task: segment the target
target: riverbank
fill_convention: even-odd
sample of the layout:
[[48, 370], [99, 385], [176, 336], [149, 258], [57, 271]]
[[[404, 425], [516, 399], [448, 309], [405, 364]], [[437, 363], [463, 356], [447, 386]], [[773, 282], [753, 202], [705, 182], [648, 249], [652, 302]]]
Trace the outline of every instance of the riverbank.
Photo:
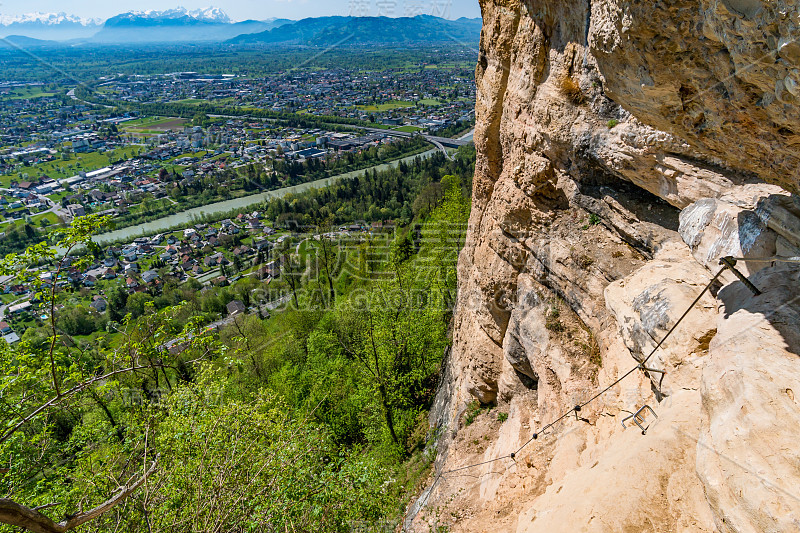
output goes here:
[[401, 161], [408, 163], [418, 157], [429, 158], [440, 150], [432, 149], [427, 151], [357, 171], [353, 171], [306, 183], [206, 205], [166, 216], [156, 220], [108, 232], [95, 237], [95, 241], [101, 244], [109, 244], [119, 241], [129, 241], [137, 237], [147, 236], [182, 228], [198, 220], [207, 221], [217, 215], [222, 218], [229, 213], [246, 209], [260, 204], [271, 199], [304, 192], [311, 189], [327, 187], [342, 179], [350, 178], [363, 175], [366, 171], [374, 170], [378, 172], [397, 167]]

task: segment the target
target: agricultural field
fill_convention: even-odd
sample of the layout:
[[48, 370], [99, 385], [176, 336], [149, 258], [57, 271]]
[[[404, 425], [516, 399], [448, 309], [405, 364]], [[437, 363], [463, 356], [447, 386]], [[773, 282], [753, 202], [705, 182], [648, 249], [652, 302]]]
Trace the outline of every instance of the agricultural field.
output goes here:
[[34, 226], [48, 226], [56, 224], [60, 222], [57, 215], [51, 212], [31, 216], [31, 219]]
[[43, 175], [56, 179], [68, 178], [82, 172], [88, 172], [105, 167], [116, 161], [127, 159], [139, 152], [140, 147], [129, 146], [124, 148], [120, 148], [105, 152], [70, 153], [66, 160], [59, 154], [51, 161], [20, 168], [16, 171], [4, 176], [0, 176], [0, 187], [8, 188], [12, 180], [22, 181]]
[[46, 91], [43, 86], [27, 86], [25, 87], [15, 87], [7, 94], [0, 94], [0, 101], [16, 100], [37, 98], [54, 96], [58, 93]]
[[365, 106], [358, 106], [358, 109], [365, 111], [380, 112], [385, 111], [389, 111], [402, 108], [411, 107], [415, 107], [415, 103], [410, 101], [393, 101], [382, 104]]
[[173, 130], [180, 130], [190, 121], [186, 119], [173, 117], [146, 117], [137, 120], [125, 122], [120, 125], [120, 130], [124, 132], [137, 133], [153, 133], [158, 134]]

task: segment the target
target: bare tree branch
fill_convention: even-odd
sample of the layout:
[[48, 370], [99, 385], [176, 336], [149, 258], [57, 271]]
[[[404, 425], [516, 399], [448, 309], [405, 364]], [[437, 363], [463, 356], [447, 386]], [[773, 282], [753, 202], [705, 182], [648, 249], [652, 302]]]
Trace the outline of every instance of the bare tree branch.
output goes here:
[[34, 418], [39, 414], [56, 403], [61, 399], [81, 391], [95, 383], [105, 380], [117, 374], [134, 371], [138, 369], [147, 368], [146, 366], [136, 366], [128, 368], [122, 369], [110, 372], [104, 375], [79, 384], [68, 390], [52, 398], [48, 401], [40, 406], [20, 421], [13, 427], [0, 437], [0, 445], [9, 438], [26, 423]]
[[120, 503], [143, 484], [151, 473], [155, 471], [158, 463], [159, 455], [157, 455], [149, 469], [137, 480], [119, 488], [114, 496], [113, 496], [105, 502], [87, 512], [78, 514], [67, 520], [61, 522], [57, 525], [64, 527], [59, 531], [68, 531], [102, 515]]
[[88, 511], [75, 514], [60, 522], [56, 523], [46, 516], [33, 509], [23, 506], [9, 499], [0, 499], [0, 522], [10, 525], [21, 527], [35, 533], [62, 533], [72, 530], [85, 523], [98, 517], [107, 512], [120, 503], [143, 484], [149, 475], [155, 471], [159, 457], [157, 455], [150, 468], [135, 482], [119, 487], [113, 496], [103, 503]]
[[57, 525], [47, 517], [32, 509], [28, 508], [8, 499], [0, 499], [0, 522], [8, 525], [17, 526], [36, 533], [49, 533], [58, 532]]

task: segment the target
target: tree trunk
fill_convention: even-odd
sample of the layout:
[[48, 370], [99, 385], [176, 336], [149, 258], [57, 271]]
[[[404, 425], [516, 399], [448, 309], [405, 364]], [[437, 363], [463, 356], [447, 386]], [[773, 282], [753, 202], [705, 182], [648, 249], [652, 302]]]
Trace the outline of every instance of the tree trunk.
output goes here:
[[399, 440], [396, 434], [392, 413], [388, 401], [387, 394], [385, 386], [382, 383], [379, 388], [384, 409], [385, 417], [388, 428], [393, 441], [395, 444], [399, 444]]
[[101, 408], [104, 412], [109, 421], [109, 422], [114, 429], [117, 437], [121, 443], [124, 443], [124, 435], [121, 427], [117, 423], [109, 409], [106, 404], [98, 394], [94, 390], [90, 388], [89, 392], [95, 401]]

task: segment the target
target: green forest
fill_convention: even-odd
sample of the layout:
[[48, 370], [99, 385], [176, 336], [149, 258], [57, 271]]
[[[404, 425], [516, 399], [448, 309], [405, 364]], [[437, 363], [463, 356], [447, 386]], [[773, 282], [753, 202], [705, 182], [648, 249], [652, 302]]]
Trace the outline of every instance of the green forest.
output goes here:
[[[111, 297], [114, 314], [90, 337], [82, 337], [63, 309], [69, 292], [30, 278], [25, 269], [32, 263], [61, 261], [50, 244], [42, 243], [3, 260], [0, 272], [38, 285], [42, 318], [21, 343], [0, 349], [2, 423], [0, 431], [0, 485], [8, 501], [32, 510], [29, 519], [66, 530], [81, 526], [81, 531], [360, 531], [393, 530], [428, 473], [432, 457], [424, 452], [437, 436], [429, 433], [428, 416], [449, 342], [448, 333], [456, 291], [456, 259], [466, 234], [475, 148], [463, 148], [451, 162], [436, 157], [342, 181], [331, 187], [272, 201], [264, 207], [275, 224], [312, 227], [314, 236], [298, 243], [289, 239], [271, 253], [283, 263], [280, 277], [268, 283], [254, 281], [213, 289], [177, 285], [160, 298]], [[90, 214], [63, 231], [55, 244], [68, 253], [79, 248], [95, 251], [91, 238], [110, 220]], [[207, 326], [234, 296], [253, 302], [283, 300], [278, 309], [236, 316], [217, 328]], [[339, 238], [328, 229], [358, 219], [397, 221], [393, 230]], [[93, 259], [86, 253], [73, 267]]]

